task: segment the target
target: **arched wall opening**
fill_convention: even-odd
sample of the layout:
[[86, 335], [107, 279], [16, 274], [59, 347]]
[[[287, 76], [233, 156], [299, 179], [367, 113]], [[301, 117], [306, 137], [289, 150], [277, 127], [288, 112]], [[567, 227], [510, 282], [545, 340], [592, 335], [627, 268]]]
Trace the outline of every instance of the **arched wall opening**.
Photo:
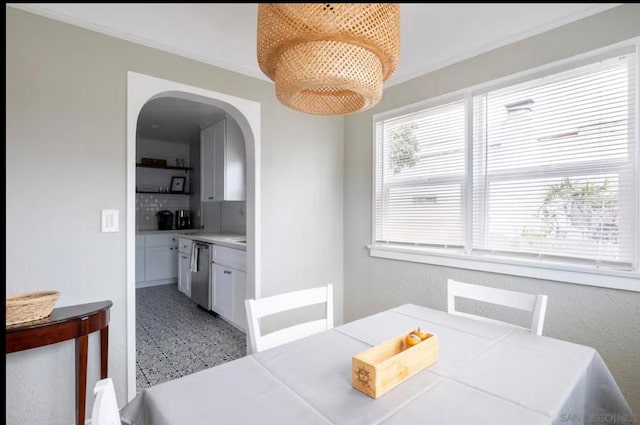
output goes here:
[[222, 109], [234, 119], [240, 127], [245, 141], [247, 184], [246, 196], [247, 230], [247, 285], [249, 298], [260, 298], [260, 292], [260, 189], [260, 103], [188, 85], [133, 72], [129, 72], [127, 77], [127, 162], [126, 251], [126, 287], [127, 369], [127, 401], [133, 399], [136, 394], [136, 356], [135, 323], [136, 318], [135, 305], [135, 209], [136, 205], [135, 192], [136, 170], [136, 133], [138, 117], [145, 104], [152, 100], [164, 97], [173, 97], [207, 104]]

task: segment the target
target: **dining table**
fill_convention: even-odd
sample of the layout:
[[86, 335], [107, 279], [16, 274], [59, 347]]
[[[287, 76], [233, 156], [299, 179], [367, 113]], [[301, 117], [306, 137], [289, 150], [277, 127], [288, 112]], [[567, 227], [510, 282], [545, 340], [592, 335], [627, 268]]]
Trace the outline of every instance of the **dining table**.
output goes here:
[[[554, 424], [576, 425], [633, 424], [633, 415], [622, 393], [598, 352], [590, 347], [530, 333], [526, 330], [505, 324], [484, 322], [413, 304], [405, 304], [336, 327], [332, 329], [143, 390], [120, 410], [122, 423], [131, 425], [300, 424], [348, 425], [443, 424], [531, 425]], [[370, 397], [352, 387], [352, 357], [369, 348], [418, 328], [439, 336], [439, 359], [377, 398]]]

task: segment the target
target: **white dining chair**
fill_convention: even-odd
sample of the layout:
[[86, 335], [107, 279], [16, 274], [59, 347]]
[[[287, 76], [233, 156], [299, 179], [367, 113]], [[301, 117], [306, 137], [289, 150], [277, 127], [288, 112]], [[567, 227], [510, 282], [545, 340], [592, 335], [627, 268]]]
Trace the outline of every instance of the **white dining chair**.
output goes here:
[[[273, 347], [333, 328], [333, 295], [332, 284], [326, 286], [296, 291], [258, 299], [249, 299], [245, 300], [248, 328], [252, 353], [260, 352]], [[260, 326], [260, 319], [281, 312], [326, 302], [326, 318], [302, 323], [266, 334], [262, 333]]]
[[121, 425], [121, 420], [119, 412], [113, 383], [111, 378], [106, 378], [97, 382], [94, 388], [95, 397], [91, 417], [91, 425]]
[[[547, 302], [547, 296], [530, 294], [488, 287], [456, 281], [448, 279], [448, 313], [452, 314], [489, 322], [494, 322], [505, 323], [484, 317], [462, 312], [456, 309], [455, 297], [460, 297], [508, 307], [521, 310], [527, 311], [532, 313], [531, 325], [529, 331], [538, 335], [542, 335]], [[507, 323], [509, 325], [520, 328], [522, 327]]]

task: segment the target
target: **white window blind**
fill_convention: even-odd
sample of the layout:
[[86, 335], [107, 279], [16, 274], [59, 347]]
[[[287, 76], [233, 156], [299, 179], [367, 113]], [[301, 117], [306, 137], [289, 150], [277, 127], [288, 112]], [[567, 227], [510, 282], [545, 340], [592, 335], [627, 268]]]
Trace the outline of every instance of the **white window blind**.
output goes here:
[[634, 136], [635, 56], [628, 54], [487, 93], [474, 97], [473, 249], [535, 255], [553, 260], [565, 258], [606, 263], [624, 268], [630, 268], [634, 255], [634, 225], [638, 218], [634, 216], [634, 178], [635, 144]]
[[374, 245], [394, 245], [454, 250], [459, 254], [521, 258], [622, 270], [637, 270], [639, 188], [638, 183], [636, 125], [636, 52], [629, 48], [624, 53], [577, 66], [517, 84], [503, 85], [498, 89], [466, 91], [458, 100], [404, 114], [387, 114], [375, 121], [375, 166]]
[[465, 154], [465, 101], [460, 101], [378, 122], [375, 126], [377, 147], [376, 168], [376, 180], [375, 233], [376, 241], [384, 242], [459, 247], [464, 246], [464, 206]]

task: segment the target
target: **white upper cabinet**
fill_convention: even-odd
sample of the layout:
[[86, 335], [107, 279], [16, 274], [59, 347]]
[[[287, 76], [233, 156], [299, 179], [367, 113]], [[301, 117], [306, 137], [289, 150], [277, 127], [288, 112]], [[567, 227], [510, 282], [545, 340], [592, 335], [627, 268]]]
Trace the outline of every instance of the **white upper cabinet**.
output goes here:
[[210, 127], [201, 130], [201, 186], [200, 188], [202, 201], [211, 201], [218, 200], [215, 196], [215, 174], [214, 159], [215, 155], [214, 150], [215, 132], [221, 130], [224, 126], [223, 121]]
[[246, 201], [246, 192], [245, 147], [243, 135], [235, 120], [225, 116], [225, 118], [209, 127], [201, 130], [201, 201]]

